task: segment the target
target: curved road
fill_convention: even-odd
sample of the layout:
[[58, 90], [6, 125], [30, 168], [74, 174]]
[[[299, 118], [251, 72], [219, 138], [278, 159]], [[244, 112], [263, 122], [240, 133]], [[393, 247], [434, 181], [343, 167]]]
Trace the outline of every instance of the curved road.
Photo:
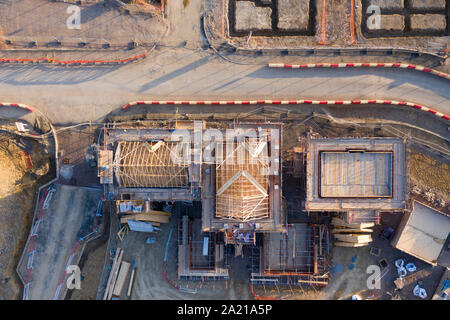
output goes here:
[[[227, 57], [240, 63], [231, 63], [215, 54], [212, 50], [202, 50], [205, 40], [202, 35], [200, 21], [205, 5], [203, 0], [196, 0], [185, 8], [175, 4], [168, 6], [167, 17], [171, 30], [160, 48], [151, 52], [146, 59], [133, 64], [114, 67], [99, 66], [83, 67], [61, 67], [45, 65], [30, 65], [24, 66], [0, 65], [0, 101], [22, 103], [38, 108], [55, 124], [71, 124], [99, 120], [107, 114], [131, 101], [144, 100], [247, 100], [251, 99], [318, 100], [388, 100], [407, 101], [426, 106], [445, 114], [450, 115], [450, 81], [431, 75], [409, 70], [371, 69], [320, 69], [298, 70], [272, 69], [267, 67], [269, 62], [302, 63], [302, 57], [238, 56], [231, 55]], [[187, 40], [187, 46], [198, 49], [187, 49], [178, 45]], [[385, 116], [385, 110], [380, 108], [380, 115]], [[327, 62], [325, 57], [318, 62]], [[407, 110], [408, 113], [421, 113]]]
[[[284, 69], [271, 69], [264, 65], [267, 61], [274, 61], [271, 57], [252, 57], [247, 59], [258, 65], [234, 64], [226, 61], [209, 51], [174, 48], [164, 48], [153, 52], [143, 61], [129, 65], [114, 67], [57, 67], [40, 65], [26, 66], [1, 66], [0, 71], [0, 96], [2, 101], [19, 102], [33, 106], [41, 110], [56, 124], [64, 124], [98, 120], [106, 114], [130, 101], [141, 100], [190, 100], [291, 99], [331, 100], [385, 99], [390, 100], [409, 101], [430, 107], [445, 114], [450, 114], [450, 81], [438, 77], [409, 70], [337, 69], [288, 70]], [[300, 58], [288, 57], [293, 61]]]

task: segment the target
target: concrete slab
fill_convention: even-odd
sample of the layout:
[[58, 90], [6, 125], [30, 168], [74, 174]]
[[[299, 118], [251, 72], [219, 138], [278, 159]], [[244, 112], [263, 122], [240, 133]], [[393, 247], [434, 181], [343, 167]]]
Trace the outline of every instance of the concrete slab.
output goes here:
[[404, 0], [372, 0], [368, 1], [369, 5], [374, 5], [379, 6], [382, 10], [385, 9], [400, 9], [404, 7]]
[[290, 30], [305, 30], [308, 28], [310, 0], [278, 0], [278, 20], [277, 27], [280, 29], [289, 31]]
[[253, 2], [245, 1], [236, 1], [235, 18], [235, 27], [236, 31], [242, 31], [271, 30], [272, 26], [271, 16], [272, 12], [272, 9], [268, 7], [257, 7]]
[[381, 15], [381, 29], [389, 31], [399, 31], [403, 30], [405, 26], [404, 17], [405, 16], [399, 15]]
[[[405, 208], [405, 185], [406, 181], [405, 164], [405, 145], [401, 139], [391, 138], [362, 138], [356, 139], [346, 138], [336, 139], [310, 139], [309, 144], [307, 163], [307, 186], [305, 209], [311, 211], [344, 211], [342, 212], [365, 210], [401, 210]], [[351, 153], [358, 152], [369, 153], [374, 152], [378, 153], [391, 152], [393, 161], [391, 166], [392, 174], [392, 196], [383, 198], [377, 197], [373, 197], [368, 194], [361, 197], [356, 193], [347, 194], [347, 198], [324, 198], [321, 194], [321, 185], [323, 170], [321, 167], [321, 155], [327, 152], [347, 152]], [[334, 173], [337, 177], [336, 181], [340, 180], [344, 181], [349, 168], [344, 165], [341, 169]], [[352, 186], [357, 186], [349, 180]], [[380, 167], [376, 171], [381, 172]]]
[[415, 9], [445, 9], [446, 0], [410, 0], [410, 6]]
[[415, 15], [411, 15], [411, 29], [416, 31], [419, 30], [441, 31], [445, 30], [446, 26], [446, 16], [439, 14], [425, 14], [427, 15], [420, 14]]

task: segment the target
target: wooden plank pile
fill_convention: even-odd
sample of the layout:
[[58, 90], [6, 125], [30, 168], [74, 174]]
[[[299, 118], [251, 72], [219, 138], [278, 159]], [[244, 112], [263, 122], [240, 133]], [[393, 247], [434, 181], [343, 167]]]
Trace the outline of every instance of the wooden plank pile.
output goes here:
[[117, 248], [113, 263], [103, 298], [103, 300], [119, 299], [122, 293], [125, 283], [130, 267], [130, 263], [122, 260], [123, 255], [123, 251], [121, 248]]
[[151, 210], [150, 205], [150, 201], [134, 200], [118, 200], [116, 203], [116, 211], [120, 219], [122, 226], [117, 234], [119, 239], [122, 241], [125, 236], [129, 231], [148, 232], [153, 232], [156, 230], [160, 230], [159, 227], [164, 223], [169, 223], [171, 215], [171, 212]]
[[331, 223], [334, 225], [334, 229], [332, 231], [334, 237], [337, 241], [334, 243], [336, 246], [351, 247], [358, 247], [367, 246], [372, 240], [371, 234], [373, 231], [371, 228], [376, 224], [372, 222], [352, 223], [347, 223], [343, 220], [338, 218], [333, 218]]
[[140, 221], [151, 222], [153, 226], [160, 226], [162, 222], [163, 223], [168, 223], [170, 219], [171, 214], [167, 212], [150, 210], [150, 211], [141, 213], [131, 214], [122, 215], [120, 219], [121, 224], [122, 223], [126, 223], [130, 220]]

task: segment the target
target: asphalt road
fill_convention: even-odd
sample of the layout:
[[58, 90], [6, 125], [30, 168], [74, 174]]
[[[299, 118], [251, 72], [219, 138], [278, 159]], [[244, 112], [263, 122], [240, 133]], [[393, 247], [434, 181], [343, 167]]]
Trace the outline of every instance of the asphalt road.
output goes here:
[[[192, 1], [191, 5], [185, 8], [174, 6], [168, 8], [168, 20], [171, 30], [163, 41], [166, 46], [162, 46], [152, 52], [146, 59], [134, 64], [114, 67], [95, 66], [89, 67], [55, 67], [44, 65], [10, 66], [6, 65], [0, 66], [0, 101], [24, 103], [39, 109], [56, 124], [69, 124], [100, 120], [103, 116], [129, 102], [137, 100], [203, 99], [207, 100], [238, 99], [300, 99], [323, 100], [382, 99], [408, 101], [427, 106], [446, 114], [450, 114], [450, 82], [434, 76], [410, 70], [338, 69], [315, 69], [303, 70], [269, 69], [266, 63], [273, 62], [302, 63], [302, 57], [271, 57], [267, 56], [247, 57], [227, 56], [240, 63], [233, 63], [218, 56], [211, 50], [201, 50], [205, 40], [202, 35], [200, 21], [204, 6], [202, 1]], [[187, 41], [187, 48], [178, 46], [182, 41]], [[327, 61], [325, 56], [321, 62]], [[384, 107], [380, 115], [385, 113]]]
[[270, 69], [264, 64], [275, 59], [268, 57], [248, 58], [249, 63], [259, 63], [255, 65], [235, 64], [224, 60], [210, 51], [192, 50], [181, 48], [164, 48], [155, 51], [143, 61], [119, 67], [82, 67], [68, 68], [39, 65], [33, 66], [1, 66], [0, 71], [0, 96], [2, 101], [25, 103], [40, 109], [56, 124], [75, 123], [98, 120], [108, 113], [131, 101], [139, 100], [200, 99], [210, 100], [233, 99], [310, 99], [314, 100], [387, 99], [413, 102], [427, 106], [446, 114], [450, 114], [450, 81], [430, 75], [408, 70], [340, 69], [289, 70], [283, 69]]

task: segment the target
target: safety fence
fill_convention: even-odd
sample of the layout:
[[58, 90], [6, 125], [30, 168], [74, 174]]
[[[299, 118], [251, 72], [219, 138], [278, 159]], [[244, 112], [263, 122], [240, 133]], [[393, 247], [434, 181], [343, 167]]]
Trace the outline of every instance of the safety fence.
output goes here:
[[389, 100], [226, 100], [218, 101], [195, 100], [165, 101], [159, 100], [157, 101], [139, 101], [131, 102], [123, 106], [122, 109], [125, 110], [133, 106], [142, 105], [255, 105], [259, 104], [274, 105], [289, 105], [287, 104], [296, 105], [306, 104], [329, 105], [362, 105], [373, 104], [388, 105], [412, 107], [412, 108], [430, 113], [440, 118], [450, 121], [450, 117], [442, 113], [421, 105], [410, 102]]
[[30, 107], [26, 105], [22, 104], [12, 103], [4, 102], [0, 102], [0, 107], [15, 107], [20, 108], [26, 110], [30, 112], [33, 112], [33, 109]]
[[44, 221], [44, 217], [47, 210], [52, 197], [56, 190], [55, 188], [50, 186], [42, 192], [43, 194], [39, 204], [38, 214], [37, 215], [31, 230], [30, 237], [28, 245], [28, 257], [24, 282], [23, 300], [28, 300], [30, 288], [32, 283], [31, 276], [33, 268], [34, 258], [36, 251], [36, 247], [35, 240], [38, 235], [39, 228], [40, 224]]

